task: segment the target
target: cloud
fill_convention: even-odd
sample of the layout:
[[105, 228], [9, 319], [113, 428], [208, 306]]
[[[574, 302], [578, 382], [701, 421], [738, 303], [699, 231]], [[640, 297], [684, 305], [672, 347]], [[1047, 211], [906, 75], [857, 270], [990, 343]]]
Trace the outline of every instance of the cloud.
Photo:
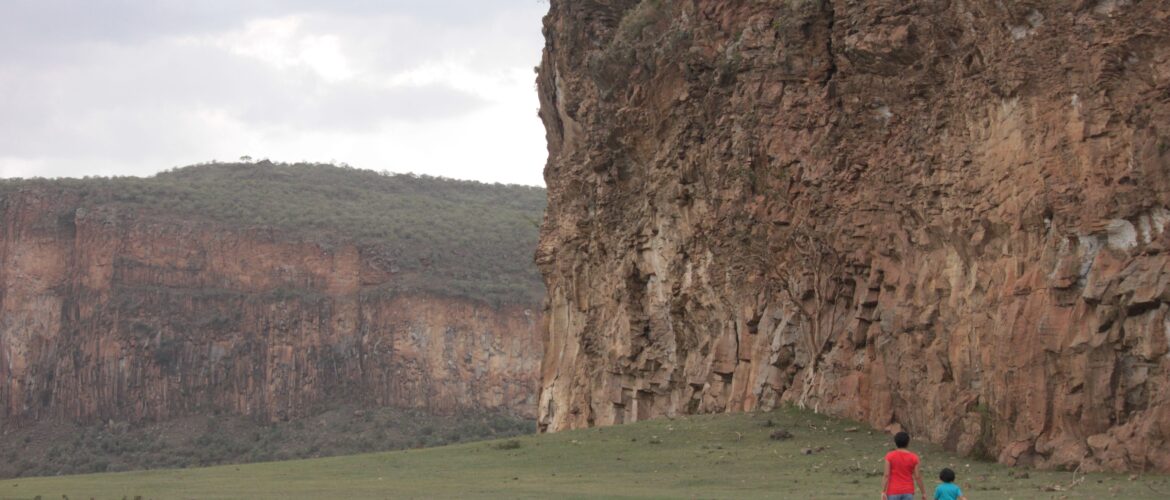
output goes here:
[[[542, 6], [533, 0], [426, 1], [304, 0], [105, 1], [11, 0], [0, 4], [0, 13], [12, 28], [0, 32], [0, 111], [0, 176], [56, 175], [141, 174], [213, 158], [228, 159], [245, 154], [277, 160], [342, 161], [363, 167], [539, 185], [544, 153], [543, 133], [534, 112], [537, 105], [531, 69], [539, 60]], [[467, 169], [468, 162], [489, 168]]]
[[260, 19], [248, 23], [243, 29], [219, 35], [185, 39], [190, 43], [196, 45], [202, 44], [217, 47], [232, 54], [254, 59], [258, 62], [279, 69], [302, 67], [314, 70], [323, 78], [330, 81], [339, 81], [352, 78], [354, 74], [338, 35], [330, 34], [302, 34], [303, 16], [289, 16], [281, 18]]
[[[6, 0], [0, 3], [0, 19], [6, 19], [5, 29], [0, 31], [0, 60], [21, 59], [23, 55], [61, 55], [77, 44], [140, 44], [163, 38], [217, 33], [235, 29], [249, 21], [300, 16], [313, 19], [385, 22], [389, 19], [406, 20], [408, 25], [424, 26], [434, 34], [444, 31], [463, 31], [470, 27], [473, 31], [485, 21], [505, 17], [516, 19], [541, 7], [537, 0], [333, 0], [326, 2], [310, 0]], [[427, 48], [428, 41], [419, 39], [411, 47], [416, 50]], [[539, 33], [539, 25], [529, 27]]]
[[418, 85], [383, 85], [354, 80], [331, 81], [309, 66], [278, 67], [264, 64], [213, 48], [181, 44], [96, 50], [87, 57], [87, 64], [28, 74], [0, 71], [0, 91], [7, 97], [0, 105], [0, 113], [10, 118], [0, 124], [0, 152], [26, 154], [63, 149], [79, 154], [113, 154], [117, 148], [145, 142], [171, 147], [175, 141], [165, 140], [176, 124], [204, 110], [218, 110], [255, 127], [277, 126], [296, 129], [370, 130], [388, 121], [418, 122], [466, 114], [484, 105], [483, 99], [438, 80]]

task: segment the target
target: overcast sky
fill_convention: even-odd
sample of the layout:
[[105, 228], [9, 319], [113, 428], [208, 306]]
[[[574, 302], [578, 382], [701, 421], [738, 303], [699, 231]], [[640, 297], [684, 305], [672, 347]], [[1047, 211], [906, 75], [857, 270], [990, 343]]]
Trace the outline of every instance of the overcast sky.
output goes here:
[[544, 185], [541, 174], [546, 154], [543, 128], [538, 119], [534, 72], [543, 44], [540, 19], [549, 7], [543, 0], [0, 0], [0, 177], [115, 175], [149, 175], [161, 170], [211, 160], [230, 161], [245, 155], [277, 161], [335, 161], [366, 169], [416, 173], [493, 182]]

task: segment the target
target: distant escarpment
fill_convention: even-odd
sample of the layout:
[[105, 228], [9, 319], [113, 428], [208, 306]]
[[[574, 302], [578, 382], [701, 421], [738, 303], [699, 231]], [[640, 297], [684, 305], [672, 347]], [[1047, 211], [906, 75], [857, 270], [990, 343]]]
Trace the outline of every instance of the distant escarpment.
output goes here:
[[113, 179], [4, 181], [0, 186], [0, 422], [7, 427], [56, 419], [78, 423], [149, 422], [190, 415], [241, 415], [264, 421], [294, 420], [340, 402], [351, 408], [401, 408], [444, 414], [491, 411], [533, 417], [541, 350], [540, 317], [541, 286], [531, 259], [544, 202], [543, 189], [381, 174], [319, 165], [283, 165], [263, 163], [188, 167], [146, 179]]
[[1170, 13], [1162, 3], [1097, 0], [1077, 2], [763, 1], [553, 0], [544, 26], [547, 44], [538, 80], [550, 152], [546, 173], [550, 201], [537, 258], [550, 293], [539, 422], [544, 430], [622, 423], [665, 415], [749, 410], [790, 403], [864, 421], [879, 428], [902, 428], [951, 448], [1013, 464], [1090, 469], [1170, 469], [1170, 46]]

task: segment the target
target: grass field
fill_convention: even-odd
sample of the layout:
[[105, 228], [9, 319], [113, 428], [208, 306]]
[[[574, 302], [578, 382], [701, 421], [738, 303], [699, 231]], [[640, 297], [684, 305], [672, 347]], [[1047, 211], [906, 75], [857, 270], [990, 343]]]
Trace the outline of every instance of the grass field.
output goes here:
[[[204, 468], [41, 478], [23, 478], [0, 481], [0, 499], [141, 499], [445, 498], [879, 498], [881, 458], [890, 446], [888, 436], [855, 424], [789, 409], [765, 413], [690, 417], [643, 422], [630, 425], [415, 450], [318, 459]], [[958, 472], [958, 482], [970, 499], [1001, 498], [1166, 498], [1170, 493], [1170, 475], [1092, 474], [1012, 469], [991, 463], [972, 461], [917, 442], [910, 447], [921, 454], [928, 488], [933, 490], [938, 469], [949, 466]], [[786, 429], [795, 436], [783, 441], [768, 438], [777, 429]]]
[[306, 412], [304, 416], [288, 422], [260, 422], [244, 416], [210, 415], [181, 417], [133, 426], [100, 423], [83, 426], [51, 420], [9, 428], [0, 425], [0, 484], [9, 478], [130, 471], [148, 469], [174, 469], [326, 457], [399, 450], [517, 436], [534, 432], [535, 421], [497, 412], [465, 412], [459, 415], [438, 416], [415, 410], [390, 408], [365, 408], [343, 403], [334, 403], [327, 409]]

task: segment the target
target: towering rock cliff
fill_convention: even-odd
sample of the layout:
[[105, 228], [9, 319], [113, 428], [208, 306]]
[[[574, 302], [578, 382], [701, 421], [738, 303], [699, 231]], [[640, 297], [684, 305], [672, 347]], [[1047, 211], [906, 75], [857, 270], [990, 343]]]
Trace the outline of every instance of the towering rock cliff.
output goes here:
[[[220, 413], [247, 415], [265, 421], [294, 419], [341, 401], [357, 407], [415, 408], [443, 414], [474, 410], [493, 410], [534, 417], [541, 346], [540, 311], [523, 301], [492, 303], [454, 294], [441, 294], [403, 285], [427, 279], [427, 269], [407, 272], [389, 246], [338, 236], [218, 222], [95, 200], [94, 190], [45, 182], [5, 188], [0, 200], [0, 421], [4, 426], [59, 418], [78, 423], [156, 421], [178, 416]], [[115, 182], [110, 191], [123, 197], [126, 187]], [[524, 252], [512, 258], [523, 263], [530, 257]]]
[[776, 0], [772, 1], [553, 0], [545, 25], [547, 44], [538, 79], [550, 153], [546, 174], [550, 201], [537, 258], [550, 293], [538, 422], [546, 430], [613, 424], [682, 413], [742, 411], [791, 403], [885, 427], [896, 425], [953, 449], [1044, 467], [1170, 470], [1170, 209], [1170, 12], [1165, 3], [1112, 0], [1060, 2]]

